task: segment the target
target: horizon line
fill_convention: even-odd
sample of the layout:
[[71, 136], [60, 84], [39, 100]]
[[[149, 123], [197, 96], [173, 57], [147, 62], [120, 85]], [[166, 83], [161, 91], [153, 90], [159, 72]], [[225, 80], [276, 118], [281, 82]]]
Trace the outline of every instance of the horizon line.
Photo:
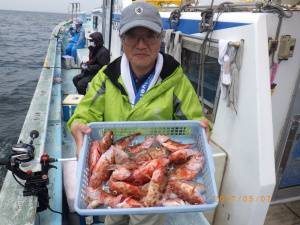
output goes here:
[[62, 12], [46, 11], [42, 11], [30, 10], [14, 9], [4, 9], [0, 8], [0, 10], [5, 11], [17, 11], [26, 12], [41, 13], [46, 13], [61, 14], [70, 14], [67, 12]]

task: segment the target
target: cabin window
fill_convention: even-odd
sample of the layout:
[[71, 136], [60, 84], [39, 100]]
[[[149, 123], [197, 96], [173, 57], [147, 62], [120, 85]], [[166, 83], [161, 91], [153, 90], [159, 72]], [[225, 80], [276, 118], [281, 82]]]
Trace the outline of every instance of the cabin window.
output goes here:
[[[207, 45], [206, 52], [204, 67], [203, 101], [205, 113], [210, 121], [214, 122], [217, 110], [220, 93], [219, 82], [220, 76], [220, 72], [221, 68], [218, 62], [218, 44], [212, 42]], [[193, 86], [196, 93], [197, 93], [198, 82], [199, 78], [201, 83], [200, 72], [201, 67], [200, 62], [200, 54], [203, 40], [191, 37], [187, 37], [181, 36], [182, 40], [181, 47], [182, 45], [181, 58], [181, 64], [184, 72], [187, 76], [191, 82]], [[163, 40], [160, 51], [165, 52], [165, 44]], [[200, 84], [199, 92], [198, 96], [200, 101], [202, 101], [201, 90], [201, 86]], [[176, 35], [172, 34], [171, 38], [174, 38]]]
[[[209, 106], [212, 106], [213, 103], [216, 95], [217, 87], [220, 74], [220, 66], [217, 58], [209, 57], [211, 56], [206, 56], [206, 60], [204, 66], [205, 77], [204, 78], [204, 98]], [[189, 78], [195, 90], [196, 92], [197, 90], [198, 78], [199, 78], [200, 70], [200, 54], [198, 53], [193, 52], [183, 48], [182, 53], [182, 66], [185, 73]], [[201, 93], [201, 88], [200, 91]]]
[[[203, 94], [204, 96], [204, 104], [208, 114], [213, 122], [214, 120], [214, 113], [216, 109], [218, 102], [218, 86], [220, 75], [220, 66], [217, 59], [219, 58], [207, 55], [204, 66], [204, 74], [205, 72], [204, 81], [204, 86], [203, 84], [204, 90]], [[198, 53], [183, 47], [182, 50], [182, 60], [181, 64], [185, 73], [188, 77], [197, 93], [197, 89], [200, 72], [200, 53]], [[199, 98], [201, 101], [201, 88], [200, 86], [199, 94]]]

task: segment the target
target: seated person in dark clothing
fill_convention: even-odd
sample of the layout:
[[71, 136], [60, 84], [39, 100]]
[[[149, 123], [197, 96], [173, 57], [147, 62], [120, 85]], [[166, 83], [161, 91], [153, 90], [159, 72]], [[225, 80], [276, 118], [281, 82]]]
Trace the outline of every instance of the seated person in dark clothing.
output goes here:
[[91, 45], [88, 47], [89, 51], [89, 60], [85, 63], [81, 64], [81, 73], [73, 78], [73, 82], [79, 94], [85, 95], [88, 84], [103, 66], [108, 64], [110, 61], [110, 56], [109, 52], [103, 45], [103, 38], [101, 33], [99, 32], [95, 32], [90, 35], [89, 41], [90, 39]]

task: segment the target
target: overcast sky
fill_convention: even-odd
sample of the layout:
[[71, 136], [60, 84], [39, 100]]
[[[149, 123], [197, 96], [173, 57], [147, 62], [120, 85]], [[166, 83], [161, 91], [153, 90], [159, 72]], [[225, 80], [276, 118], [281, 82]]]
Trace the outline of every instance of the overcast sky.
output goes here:
[[[76, 1], [66, 0], [0, 0], [0, 9], [11, 10], [33, 11], [49, 12], [53, 12], [68, 13], [68, 9], [70, 11], [71, 7], [70, 6], [70, 2], [74, 2]], [[100, 0], [79, 0], [81, 8], [82, 11], [88, 11], [92, 9], [97, 8], [100, 4]]]

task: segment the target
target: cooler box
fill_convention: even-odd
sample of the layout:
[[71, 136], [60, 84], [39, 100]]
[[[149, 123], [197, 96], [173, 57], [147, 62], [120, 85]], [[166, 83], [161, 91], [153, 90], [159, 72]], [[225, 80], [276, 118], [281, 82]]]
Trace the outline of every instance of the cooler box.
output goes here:
[[64, 121], [68, 121], [70, 119], [74, 112], [76, 108], [76, 107], [79, 103], [83, 97], [83, 95], [74, 94], [70, 94], [64, 99], [63, 104], [63, 119]]

